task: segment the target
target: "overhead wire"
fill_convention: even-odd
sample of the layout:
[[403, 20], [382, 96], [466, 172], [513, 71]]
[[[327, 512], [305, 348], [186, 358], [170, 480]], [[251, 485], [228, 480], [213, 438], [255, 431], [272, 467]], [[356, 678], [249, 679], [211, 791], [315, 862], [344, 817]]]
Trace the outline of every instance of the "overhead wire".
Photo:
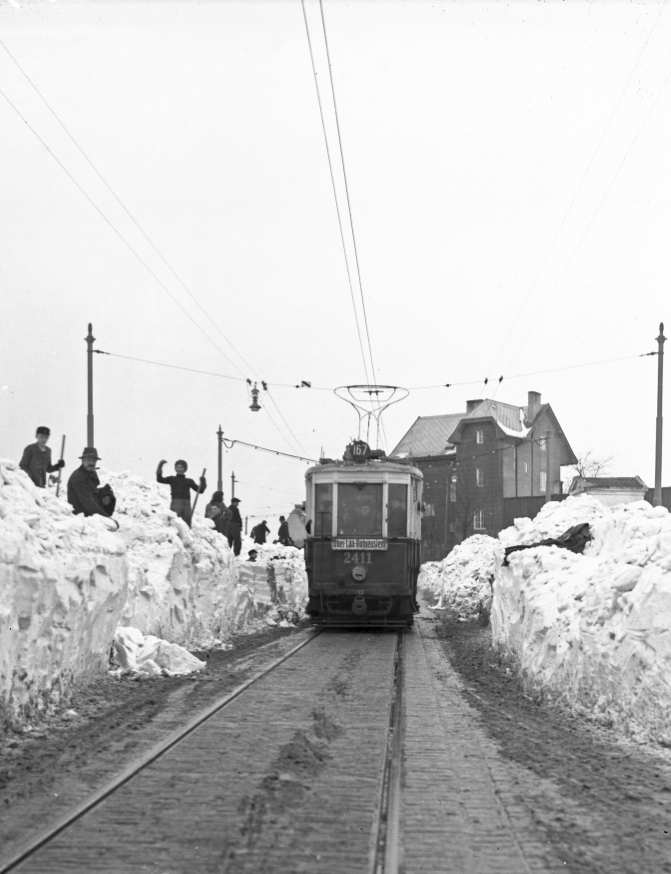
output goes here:
[[[84, 158], [132, 221], [162, 261], [213, 326], [254, 375], [259, 376], [254, 369], [223, 332], [163, 255], [88, 156], [31, 79], [1, 39], [0, 44]], [[110, 227], [131, 251], [161, 287], [225, 359], [244, 377], [243, 371], [202, 328], [152, 270], [132, 246], [117, 229], [34, 129], [4, 93], [0, 92], [5, 99], [34, 134]], [[292, 436], [301, 450], [305, 451], [289, 426], [273, 398], [273, 403]], [[271, 413], [267, 410], [269, 418], [284, 439], [291, 445], [275, 421]]]
[[370, 383], [370, 377], [368, 371], [368, 366], [364, 349], [352, 280], [337, 192], [323, 108], [316, 67], [305, 6], [305, 0], [301, 0], [301, 3], [305, 25], [311, 63], [325, 145], [336, 210], [339, 229], [353, 309], [366, 380]]
[[546, 263], [557, 239], [575, 202], [616, 113], [637, 67], [663, 11], [667, 0], [662, 0], [658, 14], [646, 38], [605, 127], [563, 217], [528, 291], [503, 342], [489, 371], [487, 379], [491, 376], [496, 364], [508, 342], [510, 337]]
[[533, 330], [575, 256], [583, 240], [594, 221], [601, 207], [638, 139], [639, 136], [648, 120], [671, 77], [670, 72], [657, 95], [615, 173], [613, 177], [582, 234], [555, 284], [540, 309], [537, 315], [508, 364], [509, 367], [513, 363], [532, 330]]
[[80, 153], [140, 232], [160, 259], [173, 275], [182, 287], [217, 331], [249, 369], [253, 371], [251, 366], [224, 333], [170, 264], [134, 216], [89, 157], [29, 76], [9, 50], [0, 38], [0, 44], [10, 58], [31, 86]]

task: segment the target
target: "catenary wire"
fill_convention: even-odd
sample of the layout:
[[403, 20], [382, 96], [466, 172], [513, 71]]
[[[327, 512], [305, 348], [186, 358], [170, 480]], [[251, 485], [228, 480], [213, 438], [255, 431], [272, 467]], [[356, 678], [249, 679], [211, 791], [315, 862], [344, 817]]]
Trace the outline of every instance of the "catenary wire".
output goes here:
[[512, 365], [528, 337], [536, 325], [546, 307], [560, 283], [596, 217], [601, 207], [638, 139], [638, 138], [666, 87], [668, 82], [671, 77], [671, 73], [669, 73], [638, 130], [600, 201], [555, 284], [540, 309], [536, 317], [518, 347], [515, 353], [508, 363], [508, 368]]
[[[239, 373], [243, 373], [239, 367], [204, 330], [175, 297], [144, 260], [107, 217], [25, 118], [1, 89], [0, 93], [51, 155], [54, 159], [110, 227], [124, 243], [161, 287], [217, 350]], [[206, 316], [244, 363], [258, 376], [254, 370], [223, 333], [179, 277], [96, 168], [60, 120], [55, 112], [3, 43], [0, 42], [7, 53], [37, 93], [87, 161], [120, 204], [160, 257]], [[291, 445], [270, 412], [266, 409], [269, 418], [288, 445]], [[272, 401], [293, 437], [296, 439], [275, 401]], [[298, 441], [299, 448], [305, 451]]]
[[84, 158], [109, 191], [141, 233], [158, 256], [217, 331], [249, 369], [254, 370], [216, 323], [167, 260], [101, 173], [51, 106], [32, 80], [6, 46], [0, 38], [0, 44], [10, 58], [37, 94], [47, 108]]
[[359, 321], [346, 246], [333, 168], [325, 121], [312, 45], [305, 6], [305, 0], [301, 0], [302, 8], [306, 31], [310, 57], [317, 97], [329, 168], [342, 246], [355, 320], [366, 380], [370, 381]]
[[[328, 66], [330, 84], [333, 101], [335, 119], [346, 197], [358, 282], [371, 367], [373, 385], [377, 387], [377, 379], [364, 294], [354, 225], [347, 176], [339, 119], [334, 81], [323, 6], [323, 1], [319, 0], [319, 4]], [[386, 444], [386, 435], [383, 422], [381, 423], [383, 438]], [[380, 421], [378, 418], [378, 438], [379, 436]]]
[[566, 211], [524, 299], [516, 315], [512, 325], [496, 356], [488, 374], [488, 379], [508, 342], [511, 335], [545, 265], [560, 233], [574, 204], [609, 128], [618, 109], [630, 82], [662, 13], [667, 0], [662, 0], [658, 14], [647, 36], [605, 127]]

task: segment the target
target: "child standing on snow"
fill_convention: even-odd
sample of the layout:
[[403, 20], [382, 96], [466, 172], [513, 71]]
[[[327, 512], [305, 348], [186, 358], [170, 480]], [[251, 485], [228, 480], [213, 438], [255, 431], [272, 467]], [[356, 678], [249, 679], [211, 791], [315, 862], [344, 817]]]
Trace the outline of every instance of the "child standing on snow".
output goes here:
[[169, 484], [171, 489], [171, 502], [170, 509], [185, 521], [187, 525], [191, 527], [192, 510], [190, 496], [190, 490], [194, 490], [200, 494], [204, 493], [206, 486], [206, 481], [204, 477], [200, 477], [200, 486], [196, 485], [193, 479], [184, 477], [188, 466], [185, 460], [177, 460], [174, 466], [176, 472], [175, 476], [164, 477], [162, 470], [166, 460], [161, 460], [157, 468], [157, 482], [165, 484]]

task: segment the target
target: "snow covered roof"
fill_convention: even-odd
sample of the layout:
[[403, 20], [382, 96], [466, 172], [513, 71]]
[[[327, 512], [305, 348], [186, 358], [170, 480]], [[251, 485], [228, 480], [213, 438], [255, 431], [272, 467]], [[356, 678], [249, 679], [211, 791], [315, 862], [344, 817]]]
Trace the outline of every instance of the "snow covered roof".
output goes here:
[[589, 477], [585, 478], [578, 476], [573, 479], [570, 488], [571, 492], [592, 490], [597, 489], [604, 489], [645, 491], [648, 487], [639, 476], [629, 477]]
[[453, 432], [464, 415], [463, 413], [436, 415], [437, 416], [418, 417], [403, 438], [390, 454], [391, 457], [401, 455], [413, 457], [419, 457], [454, 454], [456, 450], [453, 444], [449, 443], [448, 439]]

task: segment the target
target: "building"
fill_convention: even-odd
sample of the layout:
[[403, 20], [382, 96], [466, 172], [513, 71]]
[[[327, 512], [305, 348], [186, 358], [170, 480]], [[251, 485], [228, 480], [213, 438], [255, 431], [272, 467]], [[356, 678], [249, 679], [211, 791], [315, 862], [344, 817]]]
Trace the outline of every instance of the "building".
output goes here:
[[612, 506], [616, 504], [645, 500], [648, 487], [639, 476], [629, 477], [600, 477], [586, 478], [577, 476], [572, 480], [568, 493], [572, 496], [588, 494], [596, 498], [606, 506]]
[[575, 464], [577, 460], [550, 405], [541, 403], [541, 394], [529, 391], [527, 406], [520, 407], [488, 399], [468, 400], [466, 412], [418, 418], [390, 455], [410, 458], [423, 472], [425, 512], [422, 525], [423, 561], [442, 559], [455, 545], [474, 533], [494, 536], [510, 523], [508, 509], [519, 504], [521, 511], [515, 515], [529, 515], [522, 510], [527, 504], [514, 499], [531, 498], [534, 507], [554, 495], [561, 495], [561, 466]]

